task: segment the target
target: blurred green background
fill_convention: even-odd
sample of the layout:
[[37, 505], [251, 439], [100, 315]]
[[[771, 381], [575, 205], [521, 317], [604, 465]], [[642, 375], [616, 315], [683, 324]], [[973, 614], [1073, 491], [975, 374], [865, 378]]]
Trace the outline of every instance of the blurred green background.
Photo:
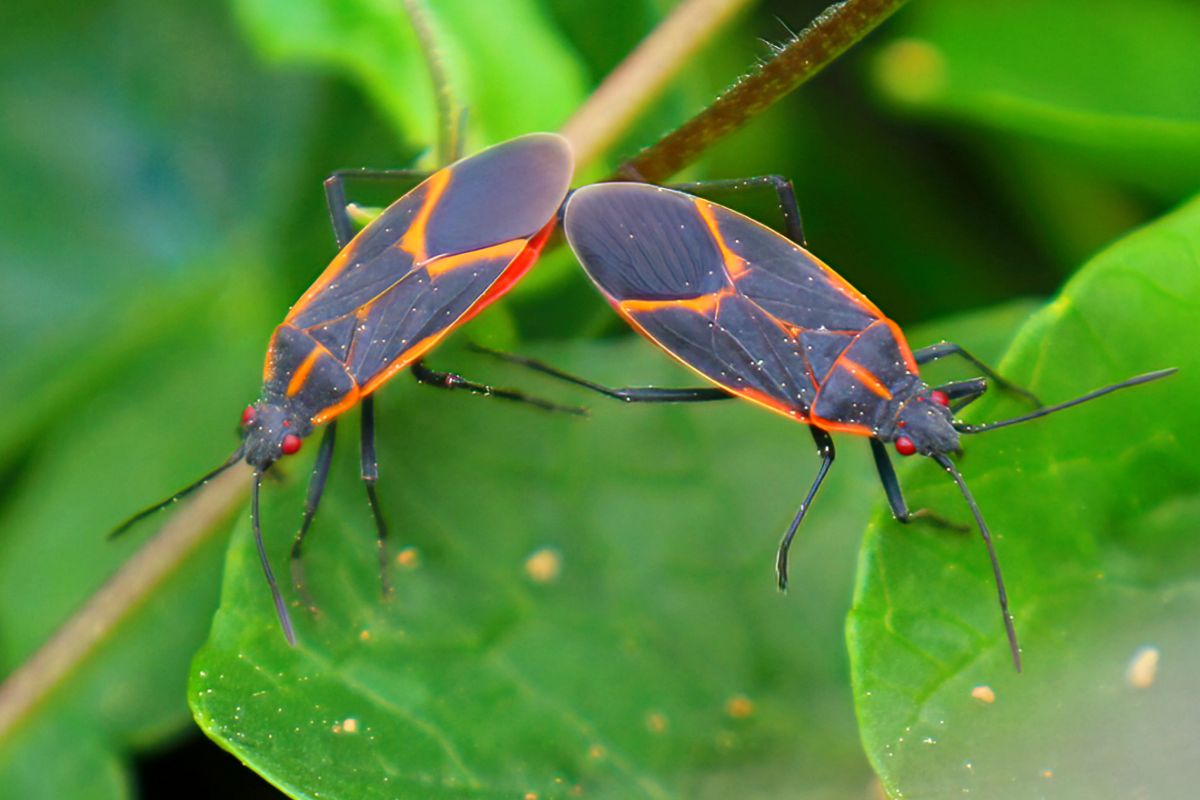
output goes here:
[[[849, 656], [844, 635], [861, 535], [883, 500], [862, 444], [848, 441], [794, 551], [794, 591], [773, 590], [772, 549], [817, 464], [807, 434], [755, 408], [618, 409], [462, 351], [468, 338], [537, 355], [614, 384], [685, 384], [690, 377], [626, 331], [560, 248], [514, 291], [431, 357], [432, 365], [594, 406], [592, 420], [564, 419], [416, 387], [402, 375], [380, 397], [382, 491], [396, 546], [414, 547], [392, 604], [377, 601], [370, 528], [349, 423], [314, 537], [309, 570], [324, 616], [301, 622], [302, 649], [285, 651], [239, 511], [17, 729], [0, 742], [0, 796], [25, 797], [173, 797], [184, 783], [205, 794], [276, 797], [279, 791], [219, 750], [192, 724], [187, 700], [209, 735], [297, 797], [864, 797], [958, 793], [970, 755], [894, 755], [889, 730], [938, 723], [926, 702], [945, 683], [938, 672], [916, 697], [897, 690], [922, 668], [882, 676], [869, 629], [882, 522], [872, 523]], [[263, 347], [273, 326], [334, 254], [320, 183], [334, 168], [428, 166], [436, 128], [427, 76], [400, 3], [381, 0], [232, 0], [226, 3], [70, 2], [9, 3], [0, 13], [0, 327], [8, 346], [0, 365], [0, 674], [16, 668], [136, 549], [145, 532], [113, 545], [102, 534], [128, 513], [204, 472], [229, 451], [240, 409], [256, 396]], [[689, 169], [686, 179], [780, 173], [795, 181], [810, 246], [924, 343], [945, 335], [996, 361], [1028, 315], [1099, 249], [1181, 204], [1200, 187], [1200, 74], [1193, 61], [1200, 11], [1191, 1], [994, 3], [916, 0], [858, 47]], [[1105, 602], [1165, 613], [1162, 637], [1179, 636], [1195, 608], [1195, 552], [1178, 541], [1199, 519], [1197, 465], [1174, 435], [1195, 403], [1180, 383], [1038, 440], [1037, 459], [1094, 460], [1095, 426], [1149, 445], [1069, 487], [1095, 517], [995, 515], [1008, 524], [1016, 616], [1054, 606], [1047, 558], [1120, 574], [1141, 600], [1107, 594]], [[555, 130], [673, 4], [651, 0], [429, 0], [459, 100], [469, 108], [468, 150], [531, 130]], [[1036, 319], [1006, 364], [1054, 400], [1136, 372], [1196, 359], [1197, 212], [1194, 205], [1103, 261], [1063, 304]], [[592, 176], [688, 117], [824, 7], [820, 2], [755, 3], [689, 64]], [[905, 586], [913, 619], [960, 602], [980, 633], [950, 662], [955, 679], [1010, 686], [1040, 708], [1102, 701], [1066, 691], [1074, 673], [1046, 668], [1015, 681], [993, 649], [999, 625], [983, 572], [933, 596], [917, 576]], [[1186, 757], [1148, 778], [1133, 765], [1072, 784], [1064, 753], [1011, 753], [993, 743], [1019, 778], [973, 784], [976, 797], [1036, 796], [1097, 796], [1094, 789], [1195, 786]], [[313, 445], [267, 489], [266, 532], [280, 566], [300, 510]], [[963, 466], [987, 511], [1062, 476], [1057, 463], [1002, 491], [983, 473], [1030, 455], [1013, 447], [972, 452]], [[1093, 596], [1081, 590], [1024, 643], [1078, 663], [1094, 657], [1056, 640]], [[978, 545], [886, 528], [891, 540], [980, 568]], [[1176, 721], [1177, 703], [1136, 703], [1123, 722], [1137, 741]], [[971, 721], [1003, 742], [1023, 737], [1020, 715]], [[1106, 293], [1100, 271], [1133, 267], [1166, 265]], [[962, 514], [953, 493], [918, 485], [915, 497]], [[1036, 336], [1056, 332], [1068, 343], [1048, 368]], [[535, 553], [562, 567], [549, 581], [527, 567]], [[1131, 531], [1153, 533], [1148, 557]], [[1119, 624], [1136, 633], [1146, 622], [1133, 614]], [[1075, 313], [1092, 332], [1065, 330]], [[1183, 735], [1164, 752], [1187, 754]], [[897, 689], [884, 707], [866, 699]], [[1122, 554], [1108, 561], [1111, 529]]]

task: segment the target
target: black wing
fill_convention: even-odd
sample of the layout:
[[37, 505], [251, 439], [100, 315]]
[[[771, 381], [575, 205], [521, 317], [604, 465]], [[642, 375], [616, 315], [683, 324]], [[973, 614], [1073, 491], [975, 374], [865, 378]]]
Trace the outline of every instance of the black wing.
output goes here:
[[396, 368], [412, 362], [464, 317], [525, 251], [526, 244], [552, 221], [567, 191], [574, 167], [567, 140], [554, 134], [531, 134], [499, 144], [436, 172], [389, 207], [356, 236], [289, 312], [284, 324], [305, 331], [344, 363], [366, 393]]
[[801, 247], [768, 228], [726, 208], [680, 192], [644, 184], [612, 183], [584, 187], [573, 194], [566, 207], [564, 227], [569, 243], [588, 274], [617, 310], [645, 335], [690, 368], [728, 390], [791, 416], [806, 418], [820, 386], [838, 358], [862, 331], [884, 317], [878, 309], [833, 271]]

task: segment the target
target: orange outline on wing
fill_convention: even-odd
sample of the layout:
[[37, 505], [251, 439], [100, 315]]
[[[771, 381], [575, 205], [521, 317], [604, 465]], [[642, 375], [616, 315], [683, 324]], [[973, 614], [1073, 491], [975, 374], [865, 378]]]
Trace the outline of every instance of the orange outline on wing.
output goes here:
[[553, 217], [540, 231], [527, 241], [524, 248], [485, 292], [454, 325], [461, 325], [470, 320], [506, 293], [533, 267], [546, 243], [556, 227], [557, 219]]
[[274, 351], [275, 343], [279, 329], [283, 326], [282, 322], [272, 333], [267, 345], [263, 370], [263, 384], [271, 382], [274, 378], [275, 373], [273, 360], [272, 356]]
[[357, 250], [356, 243], [362, 232], [360, 232], [350, 243], [337, 254], [327, 267], [304, 293], [291, 307], [283, 320], [283, 324], [288, 323], [297, 316], [305, 311], [311, 304], [345, 269]]
[[310, 422], [314, 425], [320, 425], [328, 422], [357, 405], [364, 395], [356, 382], [351, 391], [337, 403], [322, 410], [310, 418]]
[[292, 375], [286, 390], [286, 397], [290, 398], [295, 396], [303, 387], [316, 363], [323, 353], [329, 354], [326, 349], [318, 343], [311, 350]]
[[426, 236], [428, 224], [433, 212], [451, 181], [452, 166], [433, 173], [425, 182], [428, 187], [428, 192], [421, 208], [399, 241], [393, 246], [411, 254], [415, 264], [421, 264], [428, 260]]
[[746, 260], [732, 251], [726, 243], [713, 211], [714, 204], [700, 198], [695, 198], [694, 204], [703, 221], [719, 250], [721, 254], [725, 270], [731, 279], [736, 279], [750, 270], [750, 265]]
[[[862, 310], [879, 319], [886, 319], [885, 315], [861, 292], [821, 259], [801, 245], [796, 243], [777, 231], [752, 218], [730, 209], [697, 198], [697, 207], [720, 247], [728, 269], [728, 259], [732, 258], [741, 262], [745, 268], [730, 272], [735, 279], [745, 272], [749, 272], [753, 267], [753, 262], [746, 261], [729, 249], [720, 233], [714, 209], [740, 218], [760, 229], [767, 235], [781, 239], [811, 260], [820, 271], [826, 276], [837, 291]], [[708, 208], [701, 207], [701, 203]]]
[[[289, 310], [283, 321], [287, 323], [306, 310], [311, 304], [346, 268], [356, 255], [360, 237], [374, 227], [374, 222], [357, 233], [354, 237], [334, 258], [327, 267]], [[436, 202], [440, 198], [449, 182], [452, 168], [445, 168], [430, 175], [427, 179], [401, 198], [397, 202], [425, 187], [428, 193], [420, 209], [403, 236], [394, 246], [413, 254], [404, 244], [417, 228], [418, 246], [423, 250], [425, 243], [425, 230]], [[414, 253], [414, 265], [425, 257], [423, 253], [419, 260]]]
[[882, 311], [860, 291], [819, 258], [799, 245], [794, 245], [804, 253], [823, 271], [837, 291], [861, 309], [879, 320], [887, 318]]
[[[801, 410], [751, 388], [737, 388], [714, 379], [683, 359], [652, 335], [633, 317], [635, 313], [651, 313], [668, 307], [683, 308], [705, 315], [719, 307], [720, 299], [735, 294], [745, 297], [736, 287], [736, 280], [750, 271], [754, 265], [729, 249], [720, 231], [714, 209], [743, 218], [772, 236], [783, 238], [794, 248], [808, 257], [836, 290], [856, 307], [875, 318], [874, 322], [853, 333], [860, 335], [873, 325], [882, 322], [890, 328], [906, 365], [914, 375], [918, 374], [917, 365], [905, 337], [895, 322], [885, 316], [881, 310], [860, 291], [819, 258], [803, 247], [756, 220], [696, 197], [695, 205], [720, 250], [726, 271], [735, 282], [735, 286], [694, 298], [662, 301], [631, 300], [621, 301], [608, 294], [597, 284], [608, 301], [626, 322], [679, 363], [705, 380], [747, 400], [772, 411], [827, 431], [871, 437], [876, 434], [866, 425], [828, 420], [811, 414], [805, 415]], [[891, 393], [874, 375], [857, 363], [847, 359], [852, 367], [843, 365], [852, 375], [880, 397], [890, 399]], [[791, 338], [798, 339], [797, 333], [808, 329], [785, 322], [758, 306], [760, 310]], [[819, 396], [825, 381], [818, 383], [805, 358], [805, 371]], [[844, 358], [839, 356], [824, 380]], [[851, 341], [843, 351], [850, 349]]]
[[620, 310], [630, 313], [649, 313], [670, 308], [679, 308], [694, 312], [703, 316], [716, 315], [723, 299], [734, 295], [735, 291], [729, 288], [691, 298], [659, 300], [629, 300], [619, 301]]
[[840, 367], [848, 372], [854, 379], [880, 398], [887, 400], [893, 399], [889, 389], [872, 373], [864, 366], [846, 356], [844, 351], [835, 362], [834, 367]]
[[907, 340], [903, 332], [898, 325], [891, 319], [885, 317], [881, 320], [888, 326], [892, 333], [895, 341], [910, 373], [915, 376], [919, 376], [919, 369]]
[[529, 240], [517, 239], [469, 252], [451, 258], [474, 256], [501, 248], [511, 248], [515, 242], [523, 245], [484, 293], [466, 311], [437, 332], [416, 343], [401, 353], [361, 386], [360, 396], [365, 397], [371, 394], [394, 375], [421, 357], [453, 330], [472, 318], [510, 289], [522, 275], [532, 267], [554, 228], [555, 220], [552, 219]]
[[525, 241], [521, 239], [516, 239], [468, 252], [437, 257], [421, 264], [432, 278], [436, 278], [441, 275], [479, 261], [508, 255], [510, 262], [520, 254], [525, 247]]
[[361, 385], [361, 396], [365, 397], [370, 395], [397, 373], [417, 360], [435, 345], [457, 325], [457, 320], [448, 326], [418, 342], [401, 353], [378, 372], [369, 381]]
[[870, 427], [860, 424], [831, 421], [814, 415], [810, 418], [809, 423], [828, 432], [835, 433], [844, 433], [868, 437], [874, 437], [875, 433]]
[[[809, 418], [801, 409], [787, 405], [755, 389], [748, 387], [736, 387], [721, 382], [706, 374], [665, 346], [639, 323], [635, 317], [624, 309], [623, 304], [604, 292], [606, 298], [621, 317], [632, 327], [677, 362], [706, 381], [762, 407], [802, 423], [809, 423]], [[653, 309], [648, 309], [646, 313], [653, 313]]]

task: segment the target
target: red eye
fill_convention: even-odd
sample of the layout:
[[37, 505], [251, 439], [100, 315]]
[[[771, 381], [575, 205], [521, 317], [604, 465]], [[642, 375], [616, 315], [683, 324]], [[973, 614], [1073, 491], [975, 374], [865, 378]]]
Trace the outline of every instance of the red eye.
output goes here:
[[912, 440], [904, 436], [902, 436], [895, 439], [894, 444], [896, 450], [900, 455], [907, 456], [913, 455], [916, 451], [916, 447]]
[[242, 413], [241, 418], [241, 423], [244, 427], [250, 424], [255, 420], [255, 411], [253, 406], [247, 406]]
[[940, 390], [933, 390], [930, 395], [932, 400], [940, 405], [948, 407], [950, 401], [948, 395], [944, 392]]
[[302, 443], [302, 438], [294, 434], [288, 434], [283, 439], [281, 445], [282, 451], [284, 455], [291, 455], [296, 453], [301, 449]]

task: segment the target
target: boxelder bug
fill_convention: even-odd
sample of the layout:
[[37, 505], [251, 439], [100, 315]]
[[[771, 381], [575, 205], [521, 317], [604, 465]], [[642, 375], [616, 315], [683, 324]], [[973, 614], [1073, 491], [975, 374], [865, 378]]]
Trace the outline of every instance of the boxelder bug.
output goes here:
[[427, 368], [420, 359], [442, 338], [506, 292], [532, 266], [552, 232], [574, 170], [568, 141], [554, 134], [531, 134], [507, 141], [437, 171], [390, 206], [355, 236], [345, 207], [341, 173], [325, 183], [340, 253], [277, 326], [268, 345], [261, 398], [242, 412], [242, 443], [223, 464], [172, 496], [133, 515], [109, 535], [117, 535], [145, 517], [192, 492], [213, 477], [244, 458], [254, 469], [251, 515], [256, 544], [284, 634], [294, 644], [294, 631], [263, 546], [259, 515], [260, 477], [279, 458], [296, 453], [315, 426], [326, 425], [309, 486], [303, 520], [291, 551], [295, 584], [303, 592], [299, 558], [303, 542], [319, 503], [332, 457], [337, 417], [356, 405], [362, 404], [362, 475], [377, 529], [382, 586], [386, 596], [386, 527], [375, 490], [377, 475], [374, 436], [373, 392], [406, 366], [420, 383], [525, 401], [548, 409], [569, 410], [511, 390], [497, 389]]
[[[922, 515], [938, 524], [951, 525], [925, 511], [909, 511], [884, 444], [890, 442], [901, 455], [923, 454], [933, 459], [952, 476], [972, 513], [990, 556], [1013, 662], [1020, 671], [1020, 655], [998, 561], [989, 530], [967, 486], [948, 454], [960, 452], [959, 437], [1037, 418], [1123, 388], [1166, 377], [1174, 368], [1144, 374], [1054, 406], [1042, 407], [1032, 395], [1006, 381], [957, 345], [946, 342], [912, 352], [898, 326], [857, 290], [801, 246], [804, 240], [789, 183], [775, 179], [785, 218], [788, 237], [720, 205], [674, 190], [638, 183], [597, 184], [576, 190], [565, 204], [564, 228], [569, 244], [592, 281], [623, 318], [672, 357], [718, 386], [692, 389], [637, 388], [610, 389], [523, 357], [497, 355], [624, 401], [685, 402], [743, 398], [808, 425], [823, 463], [778, 548], [778, 585], [787, 588], [789, 546], [835, 457], [831, 432], [869, 437], [875, 463], [894, 516], [903, 523]], [[1037, 411], [984, 426], [955, 421], [954, 413], [986, 391], [988, 379], [1035, 402]], [[931, 388], [920, 379], [918, 365], [952, 355], [963, 357], [987, 376]]]

